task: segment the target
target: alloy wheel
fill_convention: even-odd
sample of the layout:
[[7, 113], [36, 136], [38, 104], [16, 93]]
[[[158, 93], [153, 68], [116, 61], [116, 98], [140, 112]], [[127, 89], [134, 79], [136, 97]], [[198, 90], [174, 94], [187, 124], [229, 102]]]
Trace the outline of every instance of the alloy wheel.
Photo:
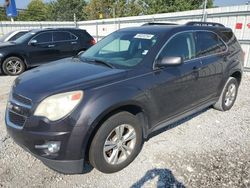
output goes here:
[[236, 90], [237, 92], [236, 87], [236, 86], [233, 82], [232, 84], [230, 84], [227, 90], [225, 97], [225, 105], [227, 106], [231, 106], [233, 103], [235, 99], [236, 95]]
[[136, 133], [134, 128], [130, 125], [126, 124], [122, 124], [111, 131], [111, 132], [107, 138], [104, 145], [103, 150], [104, 157], [107, 163], [114, 165], [115, 165], [119, 164], [123, 162], [130, 156], [133, 151], [135, 147], [136, 141]]
[[6, 65], [6, 70], [10, 73], [14, 75], [21, 73], [22, 69], [22, 63], [20, 61], [16, 60], [11, 60], [7, 62]]

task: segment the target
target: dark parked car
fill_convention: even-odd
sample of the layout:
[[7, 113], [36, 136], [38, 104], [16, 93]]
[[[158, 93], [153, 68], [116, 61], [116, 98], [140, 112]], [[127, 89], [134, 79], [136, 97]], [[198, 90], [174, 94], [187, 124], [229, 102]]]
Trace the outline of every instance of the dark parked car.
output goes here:
[[62, 60], [55, 63], [42, 66], [24, 73], [15, 80], [10, 96], [5, 118], [8, 132], [17, 143], [30, 152], [49, 167], [63, 173], [82, 173], [86, 161], [99, 170], [106, 173], [112, 173], [122, 169], [131, 163], [140, 151], [145, 140], [158, 130], [170, 124], [210, 106], [222, 111], [228, 111], [235, 102], [242, 75], [243, 52], [231, 29], [218, 24], [208, 23], [190, 23], [183, 25], [163, 25], [151, 24], [139, 27], [123, 29], [113, 33], [105, 38], [81, 55], [79, 61], [75, 58]]
[[1, 68], [3, 73], [9, 75], [19, 75], [28, 68], [36, 66], [60, 59], [77, 55], [79, 52], [84, 51], [96, 43], [93, 38], [87, 31], [79, 29], [71, 28], [60, 28], [58, 29], [46, 29], [32, 30], [16, 40], [15, 41], [7, 42], [0, 44], [0, 62]]
[[29, 30], [19, 30], [15, 31], [12, 31], [4, 35], [0, 38], [0, 43], [4, 42], [13, 41], [17, 40], [19, 38], [25, 34], [29, 32]]

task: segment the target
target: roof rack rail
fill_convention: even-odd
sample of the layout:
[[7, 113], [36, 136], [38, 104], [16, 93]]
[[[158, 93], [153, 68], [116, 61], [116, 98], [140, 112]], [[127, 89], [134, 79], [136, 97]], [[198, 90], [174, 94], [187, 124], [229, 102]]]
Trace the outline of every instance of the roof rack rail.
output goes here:
[[141, 26], [157, 25], [179, 25], [175, 23], [171, 23], [157, 22], [148, 22], [150, 23], [146, 23]]
[[225, 27], [223, 24], [211, 22], [197, 22], [193, 21], [195, 22], [189, 22], [185, 24], [190, 26], [192, 25], [193, 26], [206, 26], [221, 27]]

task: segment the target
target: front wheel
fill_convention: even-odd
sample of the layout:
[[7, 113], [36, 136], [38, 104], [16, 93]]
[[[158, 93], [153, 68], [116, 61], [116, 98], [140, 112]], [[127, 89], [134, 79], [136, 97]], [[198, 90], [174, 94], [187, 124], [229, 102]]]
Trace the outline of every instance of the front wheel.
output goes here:
[[220, 97], [216, 104], [214, 106], [215, 109], [222, 111], [226, 111], [231, 109], [234, 104], [237, 97], [239, 84], [237, 80], [233, 77], [230, 77], [224, 87]]
[[111, 173], [116, 172], [121, 170], [127, 166], [133, 161], [140, 151], [142, 147], [143, 143], [143, 139], [141, 126], [139, 120], [133, 115], [127, 112], [121, 112], [112, 116], [103, 123], [100, 128], [95, 135], [90, 147], [89, 156], [89, 160], [92, 166], [93, 166], [100, 171], [106, 173]]
[[15, 57], [10, 57], [6, 59], [5, 59], [2, 65], [2, 69], [4, 74], [12, 76], [15, 76], [21, 74], [23, 71], [24, 73], [25, 68], [25, 64], [24, 64], [23, 60], [19, 59], [21, 58]]

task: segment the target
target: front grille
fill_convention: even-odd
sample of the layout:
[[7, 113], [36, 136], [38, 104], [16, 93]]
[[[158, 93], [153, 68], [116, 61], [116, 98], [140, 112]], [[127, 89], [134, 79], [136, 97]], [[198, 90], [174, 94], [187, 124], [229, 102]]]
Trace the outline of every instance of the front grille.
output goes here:
[[16, 126], [21, 127], [23, 127], [27, 118], [30, 116], [30, 112], [32, 107], [32, 101], [29, 99], [17, 94], [13, 93], [12, 92], [12, 97], [11, 97], [9, 102], [8, 109], [9, 122]]
[[24, 97], [20, 95], [13, 93], [12, 95], [13, 99], [14, 99], [26, 105], [31, 105], [32, 103], [32, 101], [31, 100]]
[[22, 126], [24, 125], [26, 118], [25, 117], [15, 113], [11, 111], [9, 111], [9, 118], [10, 122], [16, 125], [17, 126], [23, 127]]

